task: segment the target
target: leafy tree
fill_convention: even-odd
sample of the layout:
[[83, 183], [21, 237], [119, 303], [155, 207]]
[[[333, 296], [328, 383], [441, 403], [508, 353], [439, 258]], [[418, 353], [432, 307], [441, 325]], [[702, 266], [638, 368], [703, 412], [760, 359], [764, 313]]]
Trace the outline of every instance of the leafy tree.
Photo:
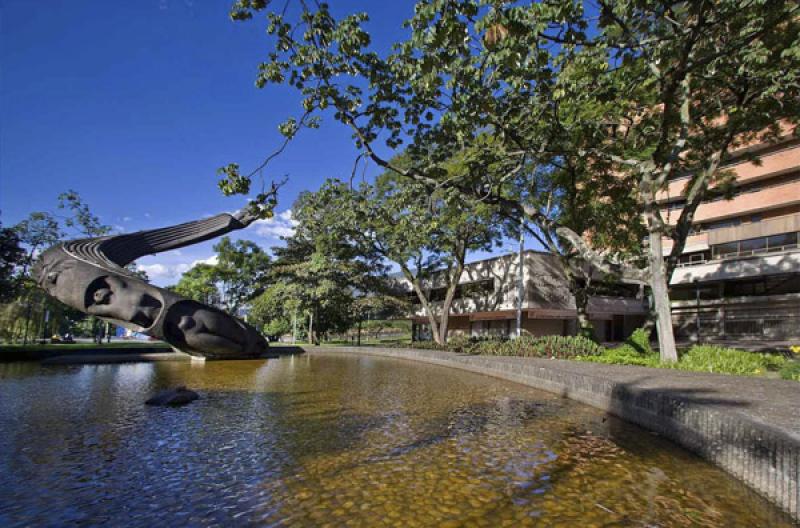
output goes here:
[[43, 212], [33, 212], [24, 220], [15, 225], [13, 229], [18, 236], [20, 241], [27, 250], [27, 254], [23, 264], [22, 275], [26, 277], [28, 270], [33, 262], [35, 256], [39, 251], [55, 244], [62, 238], [63, 233], [57, 219], [49, 213]]
[[16, 268], [24, 262], [25, 258], [25, 253], [20, 244], [20, 240], [18, 235], [12, 228], [3, 228], [0, 223], [0, 302], [7, 302], [15, 297], [19, 284], [14, 274]]
[[102, 224], [99, 218], [90, 211], [89, 207], [82, 199], [78, 192], [71, 190], [58, 195], [59, 205], [59, 209], [66, 209], [71, 212], [71, 216], [66, 218], [64, 222], [66, 226], [79, 232], [81, 236], [90, 237], [97, 237], [106, 235], [111, 232], [111, 227], [107, 225]]
[[335, 232], [325, 216], [327, 211], [317, 208], [314, 193], [303, 193], [293, 207], [293, 216], [298, 222], [294, 235], [286, 239], [286, 246], [273, 248], [275, 259], [271, 278], [284, 286], [273, 286], [273, 291], [284, 299], [283, 321], [290, 321], [298, 311], [308, 317], [308, 335], [311, 342], [318, 343], [321, 335], [344, 332], [367, 313], [403, 303], [397, 299], [398, 292], [392, 286], [386, 275], [387, 270], [378, 254], [365, 252], [351, 240]]
[[[662, 359], [676, 359], [667, 286], [679, 254], [683, 249], [697, 207], [712, 189], [721, 189], [727, 174], [720, 169], [737, 149], [756, 140], [775, 139], [798, 121], [800, 42], [798, 35], [799, 5], [792, 1], [751, 2], [744, 0], [719, 0], [712, 2], [598, 1], [599, 7], [570, 0], [525, 4], [456, 0], [419, 0], [407, 25], [411, 35], [384, 57], [371, 50], [365, 13], [334, 19], [326, 4], [305, 5], [295, 20], [287, 10], [269, 13], [268, 33], [274, 38], [274, 47], [260, 67], [257, 85], [288, 84], [303, 93], [303, 116], [286, 121], [278, 128], [289, 141], [301, 128], [318, 125], [317, 112], [331, 108], [335, 119], [351, 129], [356, 146], [373, 162], [400, 175], [431, 186], [447, 187], [501, 205], [508, 214], [522, 215], [542, 233], [557, 233], [556, 245], [569, 243], [582, 259], [601, 272], [650, 284], [657, 316]], [[546, 166], [569, 159], [573, 164], [583, 158], [608, 165], [620, 178], [630, 181], [637, 212], [643, 213], [648, 242], [646, 260], [631, 260], [629, 255], [598, 251], [575, 230], [520, 197], [518, 191], [505, 184], [527, 165]], [[451, 180], [441, 165], [458, 153], [479, 144], [486, 133], [499, 140], [501, 158], [484, 148], [464, 176]], [[674, 225], [663, 218], [657, 201], [671, 179], [680, 174], [691, 174], [685, 187], [686, 203]], [[587, 111], [563, 122], [567, 136], [542, 134], [557, 120], [553, 109], [563, 104]], [[270, 5], [266, 1], [240, 0], [233, 5], [232, 18], [241, 20]], [[411, 164], [402, 168], [377, 151], [380, 142], [393, 149], [405, 143]], [[501, 162], [500, 183], [480, 173], [492, 162]], [[598, 202], [617, 206], [605, 186], [597, 186]], [[671, 254], [665, 255], [661, 237], [673, 239]], [[225, 180], [248, 179], [231, 170]]]
[[263, 292], [252, 300], [248, 317], [249, 322], [259, 328], [266, 335], [279, 337], [298, 329], [297, 321], [298, 315], [302, 314], [300, 302], [296, 293], [295, 286], [284, 281], [278, 281], [265, 288]]
[[219, 301], [220, 295], [217, 285], [218, 279], [218, 273], [216, 266], [204, 263], [201, 263], [194, 266], [183, 274], [176, 285], [170, 287], [170, 289], [183, 296], [206, 304], [213, 305]]
[[241, 306], [255, 296], [264, 283], [270, 266], [270, 257], [255, 242], [243, 240], [231, 241], [230, 237], [223, 237], [214, 247], [218, 257], [218, 261], [214, 268], [216, 279], [222, 284], [223, 298], [227, 310], [235, 314]]
[[[314, 212], [316, 224], [325, 226], [327, 236], [349, 241], [361, 255], [388, 260], [397, 265], [420, 302], [431, 327], [435, 342], [446, 343], [449, 315], [468, 252], [489, 249], [502, 238], [503, 224], [492, 207], [475, 200], [466, 200], [460, 195], [444, 189], [434, 189], [388, 172], [378, 178], [374, 185], [364, 183], [355, 190], [342, 181], [330, 180], [316, 193], [305, 195], [302, 206]], [[443, 289], [445, 293], [441, 300], [434, 294]], [[457, 170], [457, 164], [451, 164], [451, 170]]]

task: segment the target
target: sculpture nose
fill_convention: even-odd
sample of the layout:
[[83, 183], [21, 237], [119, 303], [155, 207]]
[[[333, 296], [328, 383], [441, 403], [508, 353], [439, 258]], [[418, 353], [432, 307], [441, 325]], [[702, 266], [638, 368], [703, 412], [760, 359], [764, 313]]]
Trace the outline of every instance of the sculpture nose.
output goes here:
[[93, 296], [94, 300], [96, 304], [107, 304], [109, 298], [111, 294], [111, 290], [103, 288], [96, 291]]
[[178, 324], [178, 326], [180, 329], [185, 331], [193, 328], [196, 326], [196, 322], [193, 317], [186, 315], [188, 316], [182, 316]]

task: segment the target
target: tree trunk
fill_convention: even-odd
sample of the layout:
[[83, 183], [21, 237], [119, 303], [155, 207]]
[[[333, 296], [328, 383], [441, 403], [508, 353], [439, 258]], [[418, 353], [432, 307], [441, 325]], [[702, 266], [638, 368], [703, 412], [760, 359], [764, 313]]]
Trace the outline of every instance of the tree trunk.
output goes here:
[[673, 362], [678, 360], [672, 324], [670, 303], [665, 265], [663, 255], [662, 234], [657, 230], [651, 230], [649, 234], [650, 250], [650, 284], [656, 318], [660, 355], [660, 359], [665, 362]]
[[440, 339], [439, 326], [432, 308], [428, 299], [424, 292], [418, 279], [410, 271], [407, 266], [401, 265], [401, 269], [405, 277], [411, 284], [428, 318], [431, 329], [431, 334], [434, 341], [438, 344], [443, 344]]
[[577, 287], [574, 292], [576, 306], [577, 320], [577, 335], [593, 340], [595, 340], [593, 324], [590, 322], [588, 310], [589, 298], [587, 288], [581, 287]]
[[463, 272], [466, 253], [466, 247], [465, 243], [461, 242], [456, 249], [456, 262], [455, 269], [448, 276], [449, 281], [447, 293], [443, 302], [439, 325], [440, 339], [440, 344], [447, 344], [449, 317], [450, 310], [455, 296], [460, 278]]
[[310, 344], [315, 344], [315, 341], [313, 327], [313, 311], [309, 313], [308, 339]]

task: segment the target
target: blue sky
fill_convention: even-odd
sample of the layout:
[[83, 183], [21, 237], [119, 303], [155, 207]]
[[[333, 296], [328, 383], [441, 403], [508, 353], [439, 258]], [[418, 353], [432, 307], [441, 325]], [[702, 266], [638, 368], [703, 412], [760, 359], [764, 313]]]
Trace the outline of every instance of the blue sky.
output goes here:
[[[37, 3], [26, 0], [0, 0], [0, 222], [10, 226], [37, 210], [56, 212], [57, 195], [68, 189], [77, 190], [103, 222], [127, 232], [177, 223], [242, 207], [245, 197], [223, 197], [216, 187], [216, 168], [231, 162], [239, 162], [243, 171], [256, 165], [281, 142], [276, 125], [299, 111], [299, 98], [292, 90], [271, 85], [259, 91], [254, 84], [257, 67], [269, 48], [263, 15], [245, 23], [229, 21], [227, 0], [138, 0], [134, 2], [60, 1]], [[321, 130], [302, 132], [264, 174], [265, 180], [290, 176], [282, 191], [275, 221], [256, 224], [234, 236], [253, 240], [266, 248], [281, 243], [277, 236], [291, 232], [290, 206], [300, 191], [316, 189], [328, 177], [348, 177], [357, 154], [347, 130], [325, 115]], [[413, 1], [331, 0], [335, 15], [367, 10], [372, 18], [369, 30], [380, 50], [406, 34], [401, 22], [412, 14]], [[156, 284], [172, 284], [192, 263], [212, 258], [211, 242], [139, 260]]]

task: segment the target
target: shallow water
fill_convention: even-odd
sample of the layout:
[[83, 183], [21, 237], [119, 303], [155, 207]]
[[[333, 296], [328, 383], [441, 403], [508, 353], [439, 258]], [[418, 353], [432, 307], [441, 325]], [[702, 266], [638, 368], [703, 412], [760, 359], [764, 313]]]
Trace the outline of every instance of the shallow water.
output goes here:
[[[0, 526], [87, 525], [163, 526], [167, 525], [382, 526], [789, 526], [787, 518], [725, 473], [656, 436], [583, 405], [516, 384], [461, 371], [389, 359], [338, 355], [305, 355], [277, 360], [42, 367], [35, 364], [0, 364]], [[182, 408], [152, 408], [142, 403], [157, 390], [184, 384], [200, 392], [202, 399]]]

